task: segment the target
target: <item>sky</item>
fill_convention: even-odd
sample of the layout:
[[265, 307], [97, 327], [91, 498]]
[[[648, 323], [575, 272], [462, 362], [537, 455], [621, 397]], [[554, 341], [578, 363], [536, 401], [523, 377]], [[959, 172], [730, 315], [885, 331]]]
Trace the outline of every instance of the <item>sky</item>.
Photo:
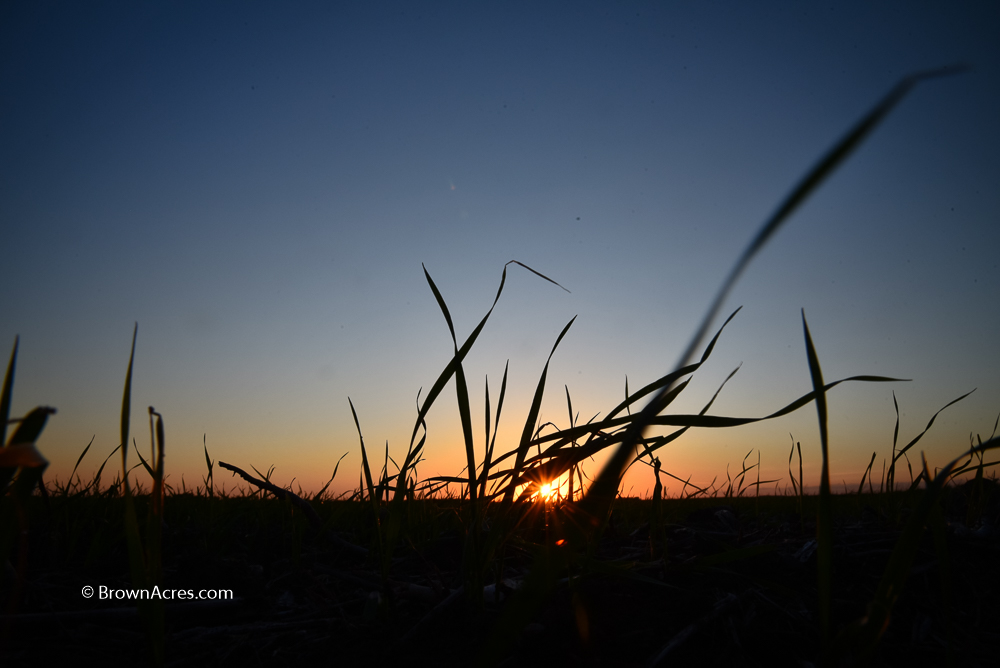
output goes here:
[[[541, 421], [568, 427], [567, 387], [581, 422], [611, 409], [625, 394], [671, 371], [728, 271], [755, 232], [810, 166], [903, 75], [963, 62], [970, 72], [920, 84], [752, 262], [716, 319], [743, 307], [670, 412], [696, 413], [738, 365], [711, 414], [760, 418], [812, 390], [801, 325], [803, 308], [827, 380], [873, 373], [909, 382], [840, 385], [829, 394], [831, 474], [835, 489], [857, 484], [874, 451], [876, 473], [891, 449], [898, 400], [901, 446], [920, 433], [936, 410], [972, 389], [974, 394], [943, 412], [917, 447], [938, 467], [967, 448], [971, 433], [989, 437], [1000, 409], [1000, 223], [1000, 7], [989, 2], [719, 3], [218, 2], [66, 3], [14, 1], [0, 6], [0, 215], [5, 253], [0, 270], [0, 341], [5, 359], [20, 335], [11, 415], [43, 405], [56, 407], [37, 446], [51, 462], [46, 479], [64, 481], [93, 438], [79, 471], [87, 481], [118, 443], [122, 392], [134, 325], [138, 323], [132, 395], [132, 433], [143, 454], [149, 452], [147, 405], [165, 418], [167, 482], [191, 489], [205, 476], [203, 442], [213, 459], [272, 473], [272, 482], [316, 492], [346, 454], [331, 489], [340, 493], [358, 486], [361, 457], [349, 397], [374, 459], [405, 457], [417, 406], [454, 353], [448, 328], [424, 276], [425, 266], [447, 302], [461, 342], [491, 307], [506, 261], [518, 260], [566, 287], [569, 293], [512, 264], [499, 303], [465, 363], [481, 459], [486, 381], [494, 410], [506, 363], [509, 377], [497, 448], [514, 448], [542, 369], [560, 330], [577, 317], [549, 364]], [[784, 490], [792, 440], [801, 442], [807, 486], [818, 482], [821, 450], [813, 405], [786, 417], [730, 430], [692, 430], [658, 453], [665, 471], [703, 485], [739, 472], [744, 456]], [[453, 383], [431, 408], [421, 477], [458, 474], [466, 462]], [[645, 496], [654, 484], [651, 469], [637, 464], [624, 479], [623, 492]], [[217, 468], [216, 485], [239, 483]]]

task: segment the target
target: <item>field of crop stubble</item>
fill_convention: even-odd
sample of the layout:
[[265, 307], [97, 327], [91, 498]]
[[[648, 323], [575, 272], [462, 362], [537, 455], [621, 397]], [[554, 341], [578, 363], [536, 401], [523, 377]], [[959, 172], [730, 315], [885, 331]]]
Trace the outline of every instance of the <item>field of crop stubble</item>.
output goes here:
[[[826, 382], [803, 312], [804, 344], [814, 390], [770, 415], [752, 419], [709, 415], [714, 396], [697, 415], [665, 413], [718, 343], [729, 317], [696, 359], [725, 298], [749, 262], [802, 202], [839, 166], [916, 83], [954, 69], [917, 74], [901, 81], [806, 174], [736, 262], [674, 371], [631, 393], [602, 417], [580, 424], [566, 389], [568, 426], [537, 425], [548, 367], [542, 371], [517, 447], [507, 453], [493, 450], [506, 390], [506, 372], [493, 404], [487, 383], [485, 423], [473, 420], [463, 362], [490, 318], [493, 306], [460, 345], [445, 301], [426, 269], [424, 274], [452, 334], [455, 354], [420, 402], [407, 454], [401, 463], [368, 448], [352, 403], [363, 458], [360, 488], [335, 498], [326, 488], [310, 497], [270, 484], [269, 474], [212, 459], [205, 445], [206, 475], [193, 491], [164, 483], [165, 418], [149, 407], [151, 449], [146, 459], [129, 434], [134, 333], [121, 406], [121, 443], [88, 482], [74, 472], [65, 483], [44, 481], [44, 447], [36, 445], [52, 409], [40, 407], [19, 419], [8, 420], [17, 351], [15, 341], [0, 400], [1, 563], [0, 657], [6, 665], [110, 660], [139, 665], [300, 665], [403, 662], [424, 665], [719, 665], [994, 664], [1000, 617], [992, 597], [1000, 501], [987, 452], [1000, 445], [993, 432], [941, 469], [932, 469], [914, 447], [935, 419], [911, 441], [888, 444], [883, 471], [875, 470], [876, 452], [855, 493], [834, 496], [829, 481], [826, 393], [840, 383], [896, 380], [868, 375]], [[818, 495], [804, 494], [800, 450], [793, 439], [786, 481], [760, 480], [760, 461], [747, 454], [737, 474], [706, 488], [685, 484], [678, 498], [663, 498], [661, 477], [672, 476], [658, 451], [691, 428], [724, 428], [770, 419], [813, 406], [817, 411], [823, 465]], [[456, 476], [419, 479], [428, 411], [453, 380], [468, 463]], [[651, 466], [657, 483], [649, 499], [623, 498], [618, 487], [625, 469], [634, 464]], [[117, 593], [110, 598], [80, 596], [82, 588], [98, 583]], [[608, 455], [600, 472], [585, 469], [597, 453]], [[154, 593], [133, 601], [123, 591]], [[571, 327], [571, 320], [553, 344], [552, 354]], [[493, 305], [503, 294], [506, 266]]]

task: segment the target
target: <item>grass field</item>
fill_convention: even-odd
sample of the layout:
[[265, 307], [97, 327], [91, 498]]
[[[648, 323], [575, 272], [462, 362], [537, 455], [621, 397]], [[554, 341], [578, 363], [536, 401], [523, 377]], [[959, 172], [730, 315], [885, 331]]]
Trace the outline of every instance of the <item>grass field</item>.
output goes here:
[[[461, 665], [487, 658], [483, 651], [493, 645], [500, 664], [660, 665], [679, 664], [795, 665], [823, 663], [818, 591], [817, 497], [734, 497], [615, 500], [606, 530], [585, 549], [559, 555], [565, 527], [575, 521], [576, 504], [524, 502], [516, 511], [520, 523], [482, 576], [489, 582], [478, 601], [466, 596], [467, 500], [421, 499], [406, 503], [401, 544], [394, 550], [384, 576], [377, 557], [378, 540], [369, 506], [355, 501], [320, 500], [312, 504], [322, 524], [316, 526], [290, 502], [256, 494], [209, 496], [203, 487], [195, 493], [169, 494], [164, 502], [161, 587], [188, 590], [231, 589], [233, 600], [164, 601], [162, 623], [165, 665], [314, 665], [318, 663], [412, 661], [425, 665]], [[68, 490], [31, 498], [24, 509], [30, 527], [16, 553], [28, 555], [22, 573], [5, 574], [4, 665], [115, 659], [140, 666], [150, 662], [150, 637], [134, 601], [81, 597], [84, 585], [132, 590], [122, 494], [111, 492]], [[872, 653], [876, 663], [992, 665], [999, 617], [989, 586], [997, 549], [1000, 500], [994, 480], [946, 488], [935, 525], [916, 542], [902, 595], [894, 603], [890, 624]], [[868, 613], [923, 492], [866, 493], [832, 497], [832, 592], [828, 618], [840, 648]], [[542, 562], [546, 583], [536, 605], [511, 620], [512, 596], [529, 588]], [[153, 502], [148, 494], [135, 497], [137, 515], [147, 516]], [[502, 520], [487, 512], [487, 535]], [[497, 576], [501, 581], [499, 603], [494, 597]]]
[[[711, 415], [715, 396], [695, 415], [667, 411], [711, 353], [735, 310], [709, 340], [715, 318], [742, 271], [796, 209], [853, 151], [914, 85], [952, 70], [916, 74], [901, 81], [806, 174], [737, 260], [674, 371], [630, 393], [602, 416], [580, 425], [567, 389], [568, 428], [538, 425], [548, 366], [541, 373], [518, 443], [510, 452], [494, 451], [504, 402], [507, 374], [482, 423], [473, 420], [463, 363], [501, 298], [510, 263], [552, 280], [519, 262], [507, 263], [493, 304], [467, 339], [458, 340], [447, 305], [429, 273], [424, 274], [453, 338], [454, 356], [420, 401], [406, 457], [398, 463], [366, 447], [363, 426], [354, 413], [362, 457], [361, 486], [337, 499], [323, 490], [309, 497], [271, 484], [268, 473], [214, 460], [205, 446], [205, 479], [192, 490], [168, 486], [164, 468], [167, 431], [164, 416], [149, 407], [150, 455], [131, 438], [131, 389], [136, 327], [123, 390], [120, 443], [90, 481], [44, 482], [45, 458], [37, 443], [52, 409], [43, 407], [9, 421], [17, 353], [15, 341], [0, 400], [0, 452], [2, 603], [0, 658], [7, 664], [116, 660], [129, 664], [294, 665], [351, 662], [433, 665], [668, 665], [821, 665], [954, 663], [993, 665], [999, 618], [991, 597], [1000, 503], [986, 453], [1000, 445], [994, 433], [941, 469], [930, 469], [915, 447], [934, 421], [906, 445], [894, 442], [884, 471], [867, 470], [855, 493], [834, 496], [829, 481], [826, 393], [841, 383], [895, 381], [873, 375], [826, 381], [803, 313], [803, 337], [813, 390], [773, 414], [751, 419]], [[800, 450], [792, 445], [786, 481], [760, 480], [760, 462], [745, 458], [738, 472], [707, 488], [685, 485], [679, 498], [662, 498], [661, 476], [672, 476], [659, 451], [689, 430], [733, 427], [816, 407], [823, 461], [818, 495], [804, 495]], [[454, 387], [468, 463], [454, 476], [418, 478], [426, 435], [425, 418], [447, 387]], [[657, 484], [649, 499], [621, 498], [620, 481], [627, 468], [640, 462], [653, 468]], [[592, 455], [608, 455], [600, 472], [583, 470]], [[785, 496], [761, 495], [784, 481]], [[550, 359], [573, 323], [571, 319], [554, 343]], [[156, 592], [134, 601], [123, 592]]]

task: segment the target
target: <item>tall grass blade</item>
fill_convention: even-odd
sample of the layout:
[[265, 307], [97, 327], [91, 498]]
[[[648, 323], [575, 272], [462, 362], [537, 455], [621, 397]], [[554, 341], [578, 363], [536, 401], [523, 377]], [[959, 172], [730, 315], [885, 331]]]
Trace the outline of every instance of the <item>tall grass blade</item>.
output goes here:
[[803, 472], [803, 466], [801, 450], [801, 442], [796, 442], [796, 446], [798, 455], [799, 469], [799, 501], [800, 523], [804, 516], [803, 501], [804, 497]]
[[208, 473], [205, 481], [207, 494], [210, 498], [214, 498], [214, 463], [211, 459], [207, 450], [206, 434], [203, 434], [203, 447]]
[[[162, 417], [151, 405], [148, 409], [150, 419], [151, 439], [155, 456], [153, 474], [150, 509], [146, 529], [147, 575], [148, 581], [156, 585], [160, 584], [162, 580], [162, 529], [164, 522], [164, 508], [163, 471], [165, 451], [165, 435]], [[155, 419], [155, 440], [154, 437], [154, 415]]]
[[126, 379], [123, 394], [120, 430], [121, 439], [123, 480], [125, 491], [129, 490], [127, 474], [127, 447], [130, 422], [130, 407], [132, 374], [136, 339], [137, 335], [137, 322], [134, 327], [132, 346], [126, 375]]
[[798, 496], [797, 483], [791, 468], [791, 463], [794, 455], [795, 449], [795, 443], [794, 438], [790, 433], [791, 440], [792, 442], [788, 462], [788, 470], [793, 489], [793, 493]]
[[893, 399], [896, 418], [893, 436], [893, 450], [891, 462], [886, 478], [887, 484], [886, 490], [890, 492], [895, 491], [895, 472], [894, 465], [896, 460], [899, 426], [900, 419], [897, 399], [893, 391]]
[[817, 544], [819, 613], [823, 653], [824, 657], [829, 658], [832, 596], [833, 553], [832, 544], [832, 505], [829, 472], [827, 409], [822, 373], [817, 355], [810, 334], [803, 310], [802, 317], [810, 373], [816, 397], [816, 405], [819, 423], [822, 458], [822, 463], [818, 505], [817, 530]]
[[[16, 361], [19, 344], [19, 336], [16, 336], [11, 356], [5, 374], [2, 390], [0, 393], [0, 448], [5, 447], [6, 443], [6, 434], [12, 395], [12, 388], [15, 372]], [[4, 487], [0, 485], [0, 491]]]
[[16, 336], [14, 345], [5, 376], [2, 391], [0, 395], [0, 454], [5, 454], [11, 461], [7, 463], [0, 461], [0, 499], [6, 490], [17, 469], [18, 465], [15, 460], [20, 459], [21, 455], [5, 452], [7, 445], [6, 435], [12, 394], [12, 388], [15, 372], [16, 360], [19, 344], [19, 336]]
[[[147, 589], [154, 584], [151, 580], [149, 571], [150, 561], [143, 548], [138, 522], [128, 477], [127, 457], [130, 422], [131, 390], [137, 327], [137, 322], [134, 327], [132, 344], [123, 393], [121, 418], [122, 490], [125, 502], [125, 531], [128, 548], [130, 569], [133, 587], [139, 589]], [[164, 654], [164, 625], [162, 601], [158, 599], [139, 599], [137, 606], [145, 622], [148, 636], [150, 640], [153, 664], [159, 666], [163, 664]], [[144, 466], [150, 471], [149, 465], [143, 462]]]
[[362, 455], [362, 469], [364, 476], [364, 480], [369, 497], [372, 504], [375, 516], [376, 528], [378, 523], [379, 510], [378, 503], [378, 498], [373, 480], [362, 433], [356, 411], [350, 398], [348, 397], [349, 403], [359, 436]]
[[489, 478], [489, 473], [493, 465], [493, 459], [498, 428], [504, 402], [506, 389], [509, 365], [509, 359], [506, 364], [502, 380], [492, 432], [492, 439], [489, 435], [490, 430], [489, 425], [490, 420], [489, 409], [489, 403], [488, 382], [486, 387], [487, 401], [487, 410], [486, 421], [487, 437], [486, 441], [488, 445], [486, 451], [481, 476], [481, 485], [480, 496], [485, 497], [487, 493], [487, 486]]

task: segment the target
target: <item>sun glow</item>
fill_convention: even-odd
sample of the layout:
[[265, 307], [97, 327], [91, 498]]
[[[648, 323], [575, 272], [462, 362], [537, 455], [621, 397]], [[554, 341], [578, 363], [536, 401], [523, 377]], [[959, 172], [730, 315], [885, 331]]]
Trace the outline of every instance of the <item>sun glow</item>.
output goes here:
[[556, 499], [559, 490], [557, 483], [549, 482], [539, 486], [536, 496], [536, 500], [543, 501], [551, 501]]

